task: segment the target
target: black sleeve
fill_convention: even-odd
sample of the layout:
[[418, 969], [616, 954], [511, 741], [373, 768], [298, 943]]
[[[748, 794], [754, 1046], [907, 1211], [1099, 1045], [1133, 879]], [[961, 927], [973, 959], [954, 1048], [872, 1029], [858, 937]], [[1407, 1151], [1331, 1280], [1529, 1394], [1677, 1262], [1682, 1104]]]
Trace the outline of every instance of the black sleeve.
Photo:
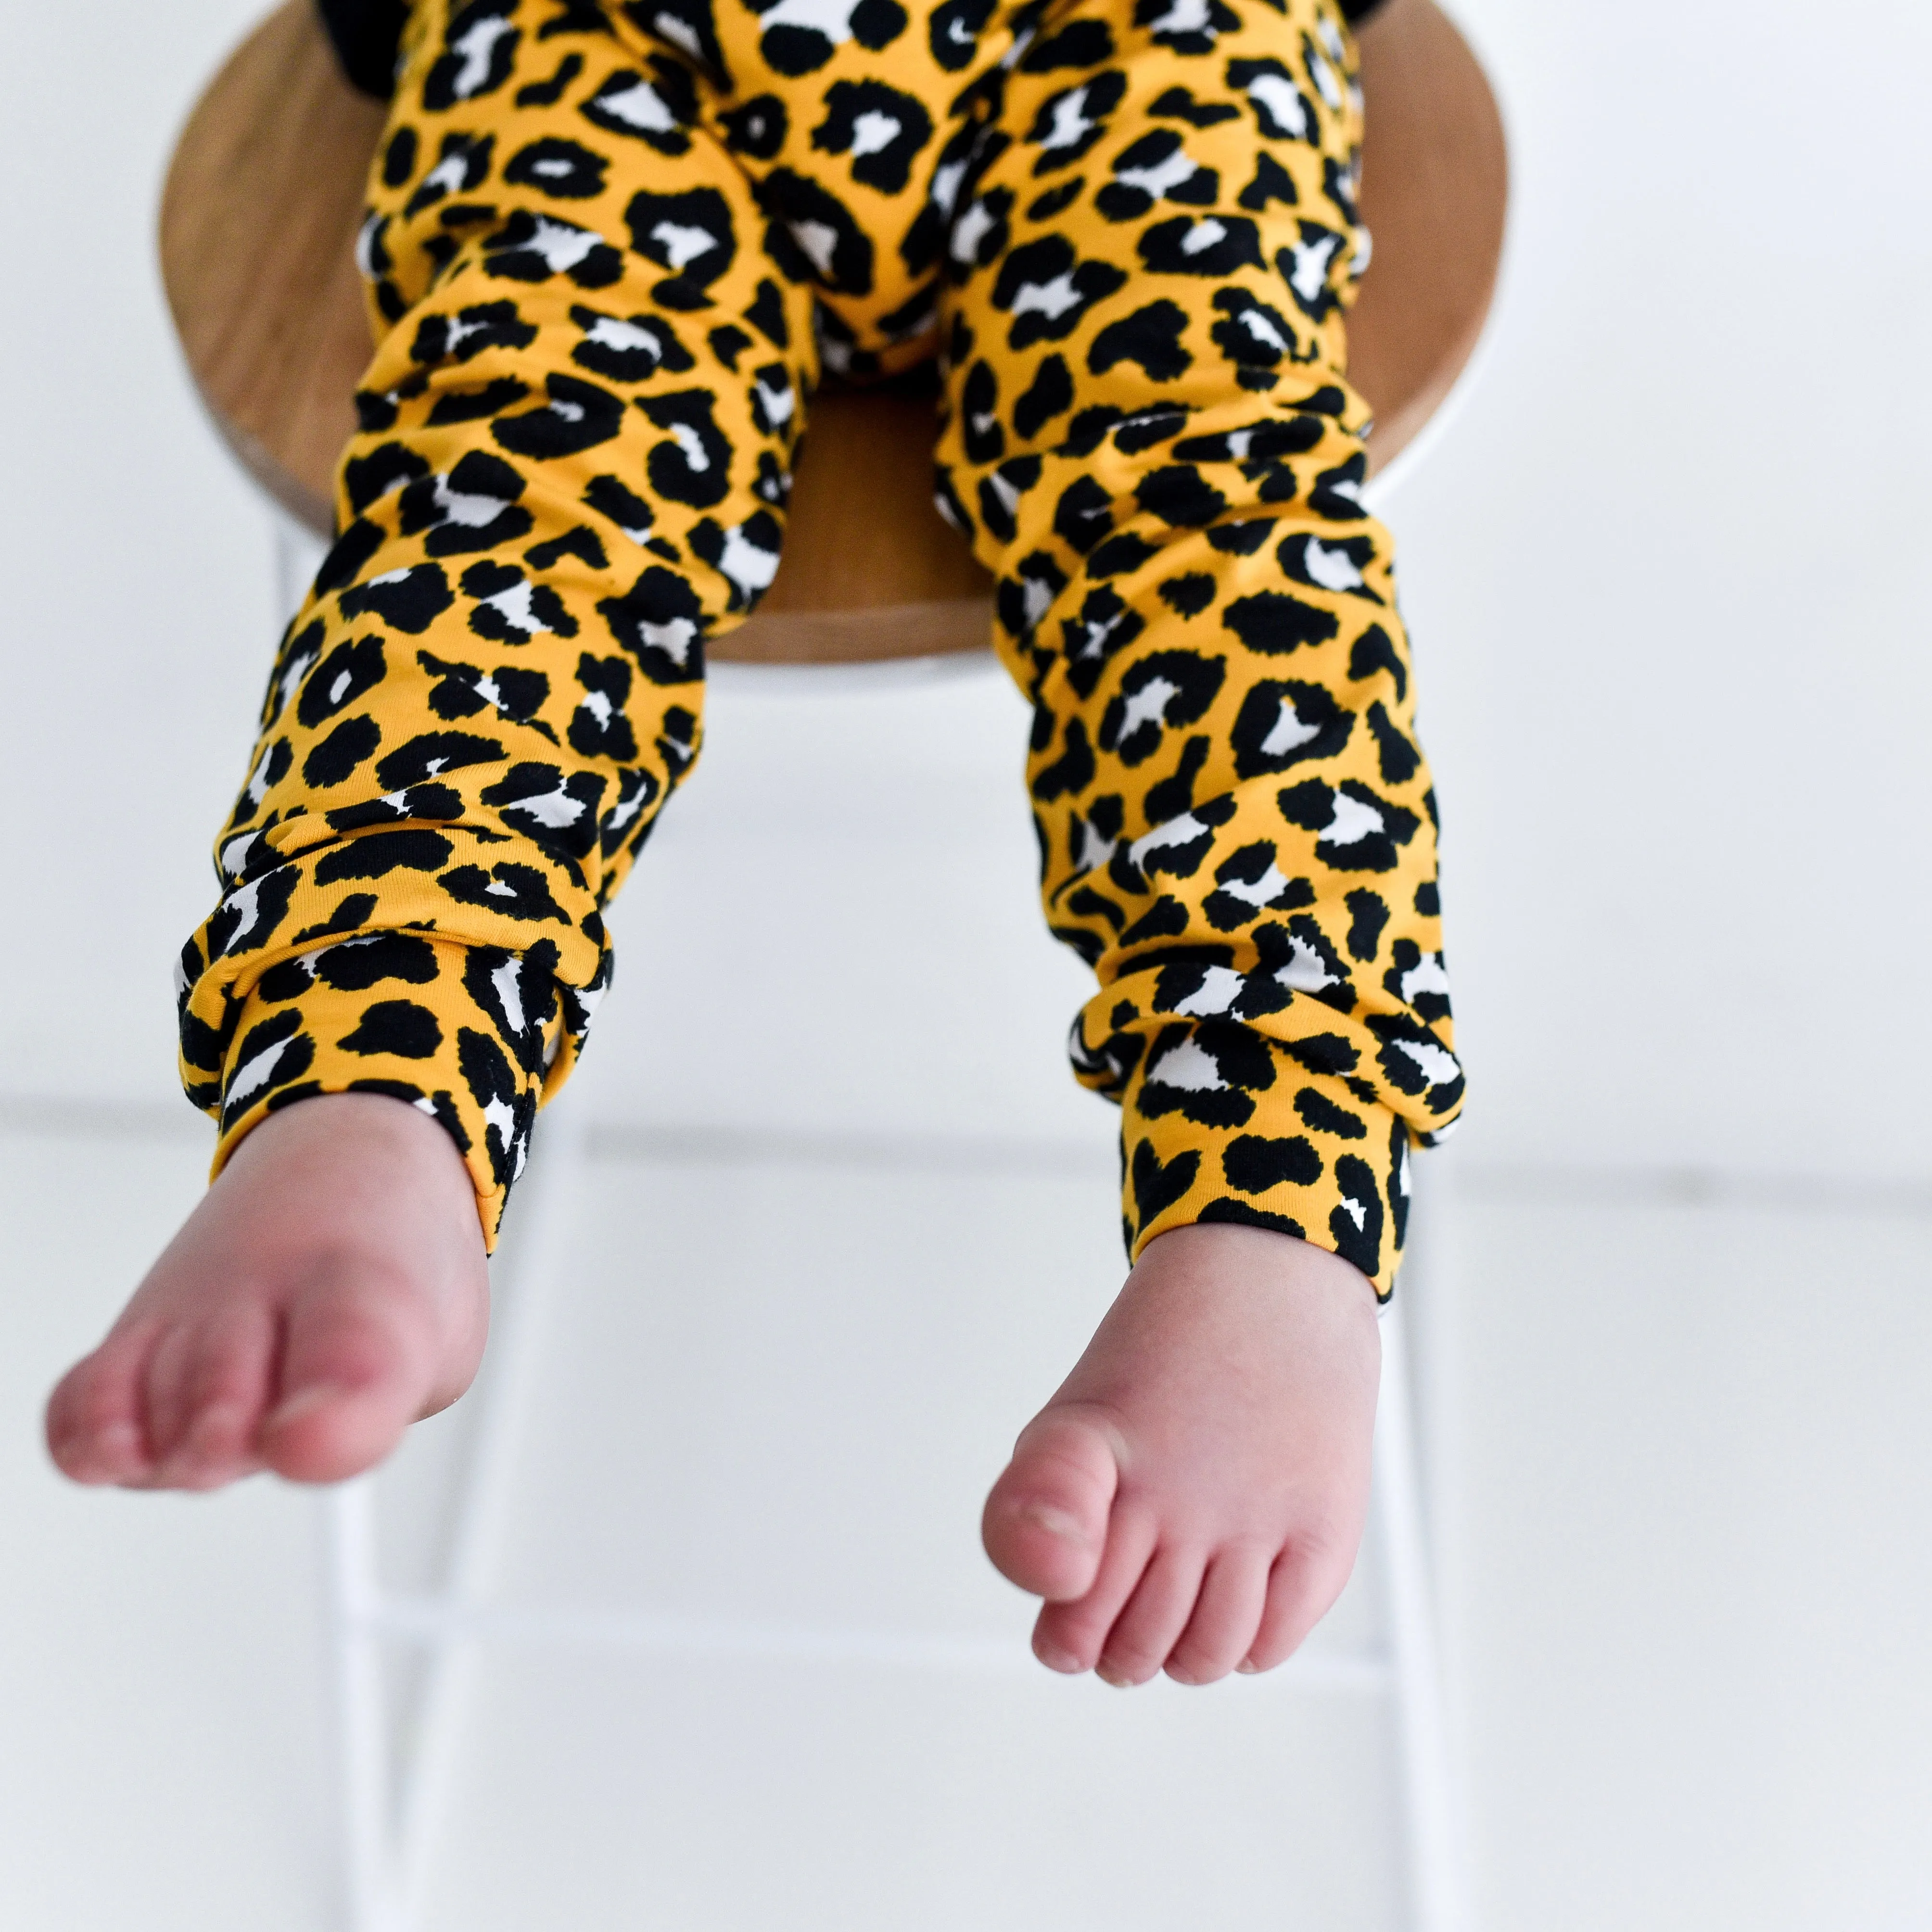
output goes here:
[[1360, 23], [1382, 4], [1382, 0], [1340, 0], [1341, 10], [1346, 19], [1353, 24]]
[[394, 70], [405, 16], [406, 0], [316, 0], [319, 12], [346, 76], [358, 90], [377, 99], [388, 99], [393, 92]]

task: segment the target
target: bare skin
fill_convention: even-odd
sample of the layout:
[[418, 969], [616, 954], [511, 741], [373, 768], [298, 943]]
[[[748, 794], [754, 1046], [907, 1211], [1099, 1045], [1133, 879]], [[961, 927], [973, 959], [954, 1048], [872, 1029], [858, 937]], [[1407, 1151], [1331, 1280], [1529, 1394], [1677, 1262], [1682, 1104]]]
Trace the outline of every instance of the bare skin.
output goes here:
[[[987, 1552], [1009, 1579], [1043, 1600], [1034, 1648], [1049, 1667], [1136, 1684], [1160, 1672], [1193, 1684], [1284, 1660], [1334, 1601], [1352, 1569], [1365, 1516], [1380, 1351], [1372, 1289], [1336, 1256], [1280, 1234], [1226, 1225], [1174, 1230], [1150, 1244], [1071, 1376], [1023, 1433], [984, 1513]], [[68, 1372], [49, 1401], [46, 1436], [56, 1462], [77, 1482], [207, 1490], [266, 1468], [299, 1482], [335, 1482], [376, 1466], [412, 1423], [456, 1400], [475, 1376], [488, 1326], [488, 1276], [472, 1188], [453, 1142], [427, 1115], [385, 1096], [310, 1099], [272, 1117], [250, 1136], [151, 1271], [100, 1347]]]

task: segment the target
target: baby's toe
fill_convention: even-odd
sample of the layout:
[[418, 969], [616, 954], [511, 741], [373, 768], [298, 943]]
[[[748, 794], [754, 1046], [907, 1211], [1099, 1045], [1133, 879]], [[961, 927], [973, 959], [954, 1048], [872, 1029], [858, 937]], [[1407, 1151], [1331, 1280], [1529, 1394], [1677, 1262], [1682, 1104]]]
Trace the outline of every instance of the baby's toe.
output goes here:
[[1336, 1600], [1348, 1580], [1352, 1562], [1323, 1544], [1310, 1540], [1292, 1544], [1276, 1559], [1272, 1568], [1260, 1624], [1242, 1669], [1258, 1672], [1273, 1669], [1292, 1655]]
[[1070, 1674], [1094, 1669], [1112, 1628], [1146, 1571], [1156, 1541], [1156, 1525], [1150, 1511], [1126, 1502], [1113, 1510], [1099, 1574], [1087, 1594], [1072, 1602], [1046, 1604], [1036, 1621], [1033, 1646], [1036, 1656], [1050, 1667]]
[[110, 1337], [100, 1348], [76, 1365], [56, 1388], [48, 1402], [45, 1426], [48, 1449], [57, 1466], [74, 1480], [91, 1485], [136, 1483], [145, 1479], [152, 1467], [142, 1418], [142, 1388], [152, 1337], [132, 1331]]
[[163, 1486], [197, 1490], [212, 1488], [253, 1472], [261, 1466], [254, 1442], [269, 1395], [275, 1338], [275, 1322], [268, 1310], [248, 1306], [225, 1312], [220, 1322], [199, 1334], [181, 1373], [169, 1446], [162, 1456], [154, 1480]]
[[1100, 1567], [1119, 1471], [1117, 1436], [1108, 1424], [1082, 1408], [1072, 1406], [1046, 1411], [1022, 1432], [1012, 1460], [990, 1492], [982, 1522], [984, 1544], [996, 1568], [1019, 1587], [1054, 1603], [1076, 1600], [1090, 1590]]
[[1204, 1564], [1202, 1557], [1170, 1548], [1158, 1551], [1128, 1603], [1107, 1636], [1096, 1670], [1104, 1680], [1120, 1688], [1144, 1683], [1160, 1672], [1188, 1624], [1199, 1594]]
[[1265, 1605], [1270, 1573], [1270, 1555], [1259, 1550], [1235, 1546], [1218, 1552], [1210, 1564], [1190, 1619], [1165, 1664], [1167, 1674], [1178, 1682], [1198, 1685], [1217, 1682], [1236, 1668], [1250, 1654]]
[[376, 1292], [349, 1288], [314, 1293], [290, 1310], [279, 1400], [261, 1426], [259, 1450], [266, 1465], [292, 1480], [327, 1484], [358, 1475], [383, 1459], [423, 1410], [437, 1370], [434, 1339], [422, 1324]]

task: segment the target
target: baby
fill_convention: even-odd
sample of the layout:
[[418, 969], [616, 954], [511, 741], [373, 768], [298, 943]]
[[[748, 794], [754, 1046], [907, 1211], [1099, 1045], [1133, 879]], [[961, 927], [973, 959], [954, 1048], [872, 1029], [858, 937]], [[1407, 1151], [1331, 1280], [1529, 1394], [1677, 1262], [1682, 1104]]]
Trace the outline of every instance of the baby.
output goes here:
[[542, 1100], [568, 1077], [611, 967], [602, 912], [699, 750], [705, 646], [746, 616], [776, 572], [793, 458], [817, 387], [938, 365], [940, 502], [998, 580], [996, 646], [1034, 706], [1028, 769], [1048, 921], [1099, 980], [1071, 1036], [1078, 1076], [1121, 1106], [1128, 1281], [1084, 1356], [1019, 1441], [986, 1506], [986, 1547], [1006, 1576], [1043, 1600], [1034, 1647], [1052, 1669], [1200, 1683], [1287, 1658], [1346, 1582], [1362, 1529], [1379, 1360], [1376, 1322], [1403, 1242], [1409, 1150], [1446, 1128], [1462, 1102], [1440, 952], [1433, 812], [1385, 534], [1363, 511], [1366, 409], [1347, 385], [1344, 311], [1368, 250], [1354, 206], [1360, 110], [1348, 26], [1333, 0], [422, 0], [410, 5], [325, 6], [351, 74], [394, 98], [360, 245], [380, 339], [338, 479], [339, 536], [274, 665], [250, 775], [216, 850], [224, 898], [181, 956], [182, 1060], [190, 1096], [220, 1121], [215, 1181], [106, 1340], [56, 1390], [47, 1426], [58, 1465], [82, 1482], [207, 1489], [262, 1468], [319, 1483], [365, 1471], [471, 1381], [488, 1322], [485, 1263]]

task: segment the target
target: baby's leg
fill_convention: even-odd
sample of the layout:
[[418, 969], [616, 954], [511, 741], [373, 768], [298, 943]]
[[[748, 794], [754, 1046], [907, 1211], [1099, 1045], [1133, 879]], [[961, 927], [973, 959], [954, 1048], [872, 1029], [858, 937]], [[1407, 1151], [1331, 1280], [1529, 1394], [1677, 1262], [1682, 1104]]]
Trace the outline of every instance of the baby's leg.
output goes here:
[[800, 396], [815, 367], [808, 291], [772, 265], [752, 188], [704, 115], [709, 82], [674, 46], [632, 33], [615, 7], [562, 10], [530, 0], [486, 10], [419, 0], [362, 246], [386, 333], [358, 400], [362, 424], [339, 473], [340, 538], [282, 648], [248, 784], [217, 848], [226, 898], [184, 953], [182, 1058], [191, 1097], [220, 1117], [220, 1178], [101, 1348], [62, 1384], [48, 1420], [56, 1457], [84, 1480], [208, 1485], [264, 1462], [297, 1477], [341, 1477], [380, 1458], [410, 1417], [459, 1393], [473, 1371], [485, 1322], [483, 1251], [524, 1159], [537, 1101], [567, 1075], [609, 970], [603, 914], [661, 806], [698, 754], [705, 640], [740, 619], [773, 574]]
[[1351, 1568], [1363, 1518], [1377, 1358], [1373, 1292], [1388, 1292], [1402, 1237], [1409, 1145], [1446, 1124], [1461, 1101], [1439, 952], [1430, 779], [1412, 738], [1413, 701], [1385, 533], [1362, 510], [1364, 406], [1347, 388], [1342, 311], [1357, 250], [1351, 166], [1360, 126], [1338, 20], [1328, 0], [1223, 0], [1167, 10], [1085, 0], [1047, 28], [1006, 77], [997, 151], [954, 225], [958, 276], [949, 306], [952, 418], [941, 447], [958, 514], [999, 576], [1002, 650], [1036, 707], [1029, 770], [1052, 927], [1092, 963], [1102, 986], [1075, 1030], [1076, 1071], [1122, 1103], [1130, 1281], [1074, 1376], [1022, 1439], [988, 1506], [987, 1546], [1008, 1576], [1048, 1600], [1036, 1641], [1047, 1661], [1136, 1682], [1163, 1666], [1194, 1682], [1284, 1657], [1334, 1597]]

